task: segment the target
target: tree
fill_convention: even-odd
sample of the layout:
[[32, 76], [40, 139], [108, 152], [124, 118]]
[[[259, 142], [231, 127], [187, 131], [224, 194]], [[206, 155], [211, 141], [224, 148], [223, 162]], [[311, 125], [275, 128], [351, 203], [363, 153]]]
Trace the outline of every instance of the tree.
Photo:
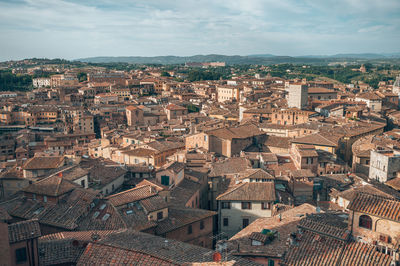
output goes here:
[[87, 80], [87, 73], [81, 72], [77, 74], [77, 79], [78, 77], [79, 82], [82, 82]]
[[168, 72], [164, 71], [161, 73], [161, 77], [170, 77], [171, 76]]

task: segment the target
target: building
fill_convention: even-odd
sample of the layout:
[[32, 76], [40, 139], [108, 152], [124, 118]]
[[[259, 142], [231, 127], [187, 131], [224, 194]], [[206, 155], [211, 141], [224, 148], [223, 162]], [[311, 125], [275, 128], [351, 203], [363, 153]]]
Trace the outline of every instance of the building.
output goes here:
[[173, 104], [168, 104], [165, 109], [167, 116], [168, 120], [175, 119], [181, 116], [187, 115], [188, 113], [188, 112], [187, 108]]
[[279, 109], [275, 108], [273, 110], [272, 108], [271, 121], [272, 124], [285, 125], [294, 125], [308, 123], [311, 116], [315, 114], [315, 112], [301, 110], [297, 108], [283, 109]]
[[84, 116], [80, 116], [74, 117], [73, 128], [73, 133], [78, 134], [90, 134], [94, 133], [94, 120], [92, 115], [82, 115]]
[[343, 213], [315, 213], [307, 216], [299, 222], [297, 230], [292, 232], [288, 240], [288, 250], [281, 264], [290, 266], [295, 265], [336, 265], [396, 265], [396, 260], [393, 258], [392, 253], [388, 253], [377, 246], [359, 240], [356, 235], [352, 236], [349, 226], [351, 227], [351, 214], [347, 215]]
[[358, 193], [354, 200], [349, 204], [348, 209], [350, 210], [349, 221], [349, 228], [354, 236], [359, 240], [374, 246], [379, 250], [383, 250], [383, 254], [390, 254], [395, 261], [399, 261], [399, 255], [396, 250], [397, 248], [400, 229], [400, 219], [399, 215], [400, 205], [400, 201], [395, 199], [371, 194], [365, 193]]
[[144, 124], [144, 116], [143, 118], [144, 113], [143, 109], [139, 106], [127, 106], [126, 109], [126, 113], [128, 127], [129, 126], [141, 125]]
[[355, 99], [357, 101], [362, 101], [366, 103], [368, 108], [370, 108], [371, 111], [376, 112], [380, 112], [382, 109], [382, 98], [375, 93], [373, 92], [366, 92], [356, 96]]
[[50, 79], [51, 78], [34, 78], [33, 80], [32, 78], [33, 87], [35, 88], [50, 87], [51, 84]]
[[391, 149], [379, 148], [371, 150], [370, 160], [369, 175], [369, 179], [376, 180], [380, 182], [384, 183], [396, 177], [400, 171], [400, 152]]
[[229, 157], [240, 154], [240, 152], [252, 146], [259, 149], [262, 144], [265, 140], [266, 136], [265, 132], [260, 131], [258, 127], [252, 124], [247, 124], [236, 127], [222, 128], [208, 131], [192, 135], [186, 137], [186, 149], [204, 148], [205, 150]]
[[217, 101], [222, 103], [225, 102], [233, 102], [231, 101], [239, 102], [240, 100], [240, 94], [241, 90], [240, 87], [234, 86], [221, 86], [216, 88], [217, 94]]
[[37, 220], [30, 220], [9, 224], [7, 224], [3, 217], [0, 217], [0, 231], [1, 235], [0, 242], [0, 256], [2, 265], [39, 265], [39, 258], [38, 239], [41, 235], [41, 231]]
[[93, 82], [97, 83], [101, 83], [106, 82], [113, 84], [125, 85], [126, 81], [125, 74], [122, 72], [111, 72], [107, 73], [103, 72], [98, 72], [100, 73], [88, 73], [87, 78], [88, 78], [88, 82], [93, 83]]
[[293, 83], [288, 85], [288, 105], [290, 108], [294, 107], [300, 109], [302, 109], [306, 107], [308, 103], [308, 86], [304, 84], [300, 83]]
[[52, 88], [61, 87], [72, 87], [77, 86], [79, 82], [75, 74], [57, 74], [55, 75], [50, 76], [50, 85]]
[[301, 220], [310, 214], [316, 213], [316, 207], [309, 204], [304, 204], [284, 211], [271, 217], [265, 218], [258, 218], [248, 226], [230, 238], [227, 244], [229, 252], [236, 256], [242, 257], [264, 265], [280, 265], [284, 256], [289, 250], [287, 243], [291, 233], [297, 230], [297, 227]]
[[275, 186], [274, 182], [246, 182], [237, 185], [217, 197], [219, 218], [218, 227], [220, 232], [229, 237], [231, 237], [258, 218], [263, 217], [271, 217], [273, 213], [275, 200], [276, 200], [275, 190]]
[[65, 161], [63, 156], [59, 156], [45, 157], [42, 156], [38, 157], [34, 157], [30, 159], [24, 164], [22, 168], [23, 170], [23, 174], [24, 178], [34, 178], [46, 175], [47, 174], [51, 171], [60, 167], [64, 165]]
[[308, 90], [308, 96], [311, 100], [328, 101], [333, 100], [337, 98], [337, 92], [333, 90], [321, 87], [309, 87]]

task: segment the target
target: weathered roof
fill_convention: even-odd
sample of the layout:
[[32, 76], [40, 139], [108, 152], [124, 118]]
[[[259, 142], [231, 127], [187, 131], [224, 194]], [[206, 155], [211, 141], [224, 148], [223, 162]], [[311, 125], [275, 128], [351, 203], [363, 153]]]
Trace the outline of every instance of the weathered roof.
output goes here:
[[151, 187], [153, 186], [147, 185], [144, 186], [136, 187], [116, 194], [108, 196], [107, 198], [110, 202], [112, 204], [117, 207], [128, 203], [133, 202], [147, 198], [153, 196], [157, 194], [156, 190]]
[[158, 222], [156, 229], [157, 234], [161, 235], [174, 230], [181, 227], [204, 219], [213, 216], [217, 214], [216, 212], [207, 210], [190, 208], [180, 207], [170, 207], [168, 216], [165, 220]]
[[143, 251], [128, 250], [122, 248], [104, 244], [98, 243], [89, 243], [77, 262], [77, 265], [101, 265], [105, 264], [112, 265], [141, 265], [145, 266], [150, 265], [180, 265], [178, 264], [166, 259], [157, 257], [156, 255], [151, 255], [147, 254]]
[[222, 162], [213, 163], [212, 166], [211, 173], [210, 171], [210, 176], [220, 176], [224, 175], [237, 173], [246, 170], [250, 165], [249, 161], [245, 158], [239, 157], [230, 158]]
[[269, 180], [275, 179], [275, 177], [269, 173], [264, 170], [259, 168], [260, 169], [246, 169], [245, 171], [241, 173], [240, 178], [241, 179], [271, 179]]
[[[186, 243], [171, 239], [167, 239], [160, 237], [130, 230], [125, 230], [127, 231], [118, 232], [107, 236], [97, 243], [113, 246], [119, 248], [136, 251], [141, 251], [147, 254], [163, 259], [172, 261], [181, 264], [193, 262], [208, 262], [212, 261], [213, 251], [208, 249]], [[235, 260], [238, 265], [258, 265], [250, 261], [229, 255], [227, 255], [227, 259], [231, 260]]]
[[284, 265], [319, 265], [323, 266], [338, 265], [385, 265], [389, 266], [391, 262], [391, 256], [382, 253], [378, 251], [372, 246], [358, 242], [352, 242], [348, 243], [326, 236], [317, 234], [307, 230], [302, 236], [298, 244], [290, 246], [289, 251], [286, 255], [284, 261], [283, 260]]
[[66, 193], [72, 190], [77, 187], [78, 187], [78, 185], [69, 180], [63, 178], [58, 176], [59, 175], [53, 175], [48, 177], [34, 183], [22, 189], [22, 191], [36, 194], [57, 197]]
[[258, 127], [252, 124], [245, 124], [247, 125], [242, 125], [237, 127], [233, 127], [227, 128], [229, 127], [211, 130], [206, 132], [208, 135], [212, 135], [222, 139], [242, 139], [265, 134], [265, 132], [261, 131]]
[[276, 197], [275, 192], [275, 186], [273, 182], [246, 182], [238, 185], [217, 197], [217, 200], [222, 200], [227, 201], [225, 200], [236, 201], [275, 201]]
[[[282, 212], [278, 215], [267, 218], [259, 218], [243, 229], [231, 238], [229, 241], [233, 243], [233, 254], [242, 255], [261, 255], [271, 257], [282, 257], [288, 251], [287, 240], [291, 233], [297, 230], [297, 226], [301, 219], [305, 218], [307, 214], [315, 213], [317, 208], [309, 204], [303, 204], [296, 207]], [[279, 236], [274, 238], [271, 243], [259, 246], [252, 245], [251, 241], [253, 233], [260, 233], [264, 229], [272, 230], [278, 232]], [[253, 237], [257, 237], [254, 234]]]
[[391, 187], [396, 190], [400, 191], [400, 177], [399, 177], [392, 179], [386, 182], [385, 184]]
[[30, 159], [24, 164], [23, 169], [26, 170], [33, 170], [48, 169], [52, 169], [60, 167], [63, 163], [64, 161], [64, 157], [62, 156], [54, 156], [50, 157], [34, 157]]
[[157, 152], [155, 150], [142, 148], [137, 148], [137, 149], [125, 151], [122, 151], [122, 153], [127, 155], [129, 156], [146, 157], [150, 157], [156, 154]]
[[170, 105], [166, 106], [166, 109], [171, 110], [186, 110], [186, 108], [175, 104], [168, 104]]
[[398, 222], [400, 222], [400, 201], [395, 199], [366, 193], [359, 192], [352, 202], [349, 203], [348, 209], [358, 212], [360, 212], [388, 219]]
[[331, 140], [321, 133], [314, 133], [316, 134], [312, 134], [302, 137], [296, 138], [290, 141], [293, 143], [309, 144], [313, 145], [324, 146], [337, 147], [338, 145], [339, 144]]
[[304, 229], [310, 231], [314, 232], [344, 241], [348, 240], [350, 236], [350, 232], [348, 229], [348, 224], [345, 219], [341, 214], [329, 213], [316, 213], [307, 216], [306, 218], [301, 220], [299, 224], [299, 227]]
[[14, 243], [40, 237], [41, 235], [40, 227], [37, 219], [32, 219], [34, 220], [29, 220], [15, 223], [8, 225], [9, 244], [10, 243]]

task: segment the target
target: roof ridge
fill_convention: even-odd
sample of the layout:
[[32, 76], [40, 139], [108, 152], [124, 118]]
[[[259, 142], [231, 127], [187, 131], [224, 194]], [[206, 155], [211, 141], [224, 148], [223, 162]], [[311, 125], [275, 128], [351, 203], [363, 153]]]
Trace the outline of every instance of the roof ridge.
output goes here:
[[[172, 264], [179, 265], [179, 264], [175, 262], [171, 259], [164, 256], [157, 255], [159, 254], [159, 253], [156, 255], [153, 253], [148, 252], [142, 249], [130, 248], [123, 247], [120, 245], [115, 245], [107, 243], [101, 242], [91, 242], [87, 245], [93, 245], [98, 244], [96, 245], [101, 245], [118, 249], [126, 250], [127, 251], [141, 253], [141, 254], [157, 258], [158, 259], [166, 261]], [[86, 246], [85, 250], [87, 248]]]
[[335, 145], [337, 145], [335, 143], [325, 137], [321, 134], [319, 133], [321, 132], [316, 133], [318, 134], [323, 138], [329, 142]]
[[239, 188], [246, 184], [249, 184], [249, 182], [242, 182], [242, 183], [235, 187], [230, 190], [227, 191], [219, 195], [216, 199], [221, 198], [219, 197], [225, 196], [235, 191]]
[[125, 194], [123, 193], [132, 192], [130, 191], [141, 189], [145, 187], [151, 187], [151, 185], [149, 184], [145, 185], [143, 185], [132, 188], [128, 190], [122, 191], [118, 193], [107, 196], [106, 199], [110, 199], [118, 195]]

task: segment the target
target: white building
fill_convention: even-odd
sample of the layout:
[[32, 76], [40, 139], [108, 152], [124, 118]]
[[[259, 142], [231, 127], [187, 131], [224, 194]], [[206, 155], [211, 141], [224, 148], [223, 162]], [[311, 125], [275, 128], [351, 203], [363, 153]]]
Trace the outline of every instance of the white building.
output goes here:
[[294, 83], [289, 85], [287, 89], [289, 94], [288, 95], [288, 105], [290, 108], [295, 107], [301, 109], [302, 109], [307, 106], [308, 100], [308, 86], [304, 84], [300, 83]]
[[230, 238], [258, 218], [263, 217], [271, 217], [273, 212], [274, 203], [276, 199], [274, 182], [245, 182], [239, 184], [216, 198], [218, 202], [219, 224], [220, 232], [226, 235]]
[[368, 108], [370, 108], [370, 110], [376, 112], [380, 112], [382, 108], [382, 99], [378, 95], [373, 92], [367, 92], [356, 96], [355, 99], [357, 101], [362, 101], [366, 103]]
[[370, 162], [369, 179], [373, 179], [383, 183], [396, 177], [400, 170], [400, 152], [395, 151], [390, 149], [379, 149], [371, 151]]
[[34, 89], [35, 88], [50, 87], [50, 78], [35, 78], [32, 81]]

